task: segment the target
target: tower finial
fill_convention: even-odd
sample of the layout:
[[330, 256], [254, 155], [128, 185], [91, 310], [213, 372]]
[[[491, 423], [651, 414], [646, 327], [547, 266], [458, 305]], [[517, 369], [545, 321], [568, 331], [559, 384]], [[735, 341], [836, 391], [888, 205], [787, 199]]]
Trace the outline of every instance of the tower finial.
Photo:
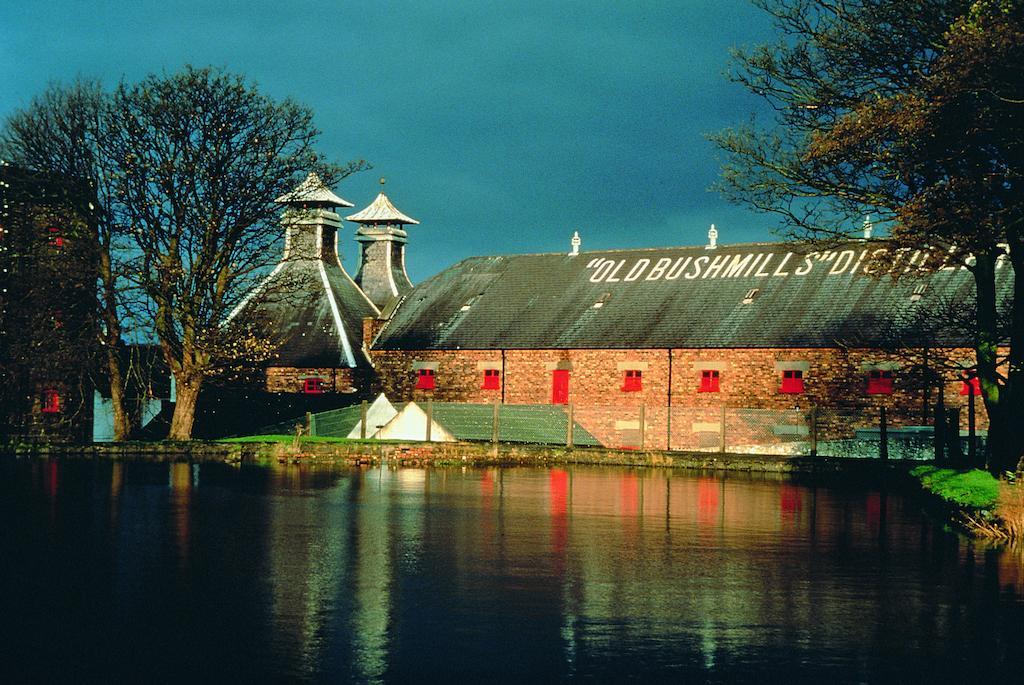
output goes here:
[[570, 251], [569, 256], [577, 256], [582, 242], [578, 231], [574, 231], [574, 233], [570, 241], [572, 248], [571, 253]]
[[712, 223], [708, 232], [708, 243], [705, 247], [705, 249], [716, 249], [717, 245], [718, 231]]
[[873, 229], [873, 225], [870, 215], [865, 215], [863, 226], [863, 237], [866, 241], [872, 237]]
[[386, 178], [382, 176], [379, 180], [379, 183], [381, 187], [381, 191], [382, 193], [386, 182]]

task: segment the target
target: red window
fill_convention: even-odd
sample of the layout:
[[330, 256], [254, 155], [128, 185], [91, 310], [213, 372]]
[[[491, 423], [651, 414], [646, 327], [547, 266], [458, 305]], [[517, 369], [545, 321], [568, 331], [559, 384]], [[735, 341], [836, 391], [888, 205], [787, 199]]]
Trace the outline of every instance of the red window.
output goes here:
[[552, 374], [552, 404], [568, 404], [569, 390], [569, 370], [563, 369], [555, 369]]
[[799, 394], [804, 392], [804, 382], [802, 370], [783, 370], [782, 383], [780, 389], [780, 393]]
[[55, 226], [51, 226], [47, 229], [48, 243], [51, 247], [59, 248], [58, 249], [63, 247], [64, 243], [60, 228]]
[[868, 375], [867, 394], [893, 394], [893, 372], [890, 370], [871, 370]]
[[321, 394], [324, 392], [323, 385], [323, 381], [321, 378], [313, 377], [303, 379], [303, 393], [308, 394]]
[[622, 387], [622, 391], [627, 392], [636, 392], [642, 390], [642, 374], [641, 370], [626, 370], [625, 372], [624, 383]]
[[417, 370], [417, 382], [415, 388], [418, 389], [435, 389], [435, 370], [423, 368]]
[[490, 389], [495, 390], [500, 389], [500, 371], [497, 369], [484, 369], [482, 389]]
[[720, 392], [719, 377], [719, 371], [715, 370], [702, 370], [701, 375], [701, 380], [698, 392]]
[[48, 388], [43, 390], [42, 401], [42, 406], [41, 411], [44, 413], [53, 414], [60, 413], [61, 409], [60, 404], [60, 396], [56, 389]]
[[973, 395], [977, 396], [981, 395], [980, 380], [973, 369], [963, 372], [962, 387], [961, 385], [960, 395]]

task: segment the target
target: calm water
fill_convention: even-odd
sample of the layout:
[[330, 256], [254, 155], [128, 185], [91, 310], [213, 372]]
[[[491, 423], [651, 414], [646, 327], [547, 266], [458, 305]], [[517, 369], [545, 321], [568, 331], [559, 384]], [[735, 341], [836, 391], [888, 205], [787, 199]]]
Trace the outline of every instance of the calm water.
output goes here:
[[985, 550], [948, 531], [920, 510], [919, 502], [863, 484], [844, 487], [760, 476], [716, 478], [661, 471], [611, 468], [446, 470], [399, 470], [91, 462], [32, 462], [0, 460], [0, 681], [246, 681], [541, 682], [571, 679], [697, 682], [1016, 681], [1024, 632], [1024, 578], [1020, 553]]

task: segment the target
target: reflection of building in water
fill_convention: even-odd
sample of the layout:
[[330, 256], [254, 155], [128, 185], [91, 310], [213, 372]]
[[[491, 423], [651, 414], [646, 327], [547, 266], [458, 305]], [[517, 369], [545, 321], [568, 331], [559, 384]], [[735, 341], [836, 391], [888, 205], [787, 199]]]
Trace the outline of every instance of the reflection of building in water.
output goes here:
[[[405, 534], [405, 521], [377, 496], [379, 487], [394, 488], [395, 472], [383, 470], [311, 475], [307, 469], [284, 467], [278, 471], [279, 482], [285, 484], [285, 495], [276, 498], [272, 512], [268, 544], [273, 617], [284, 649], [292, 650], [309, 676], [329, 660], [338, 658], [336, 639], [349, 637], [348, 650], [356, 681], [371, 681], [383, 677], [391, 608], [392, 562], [392, 536]], [[306, 487], [330, 487], [328, 493], [309, 498]], [[325, 607], [337, 607], [337, 611], [325, 611]]]

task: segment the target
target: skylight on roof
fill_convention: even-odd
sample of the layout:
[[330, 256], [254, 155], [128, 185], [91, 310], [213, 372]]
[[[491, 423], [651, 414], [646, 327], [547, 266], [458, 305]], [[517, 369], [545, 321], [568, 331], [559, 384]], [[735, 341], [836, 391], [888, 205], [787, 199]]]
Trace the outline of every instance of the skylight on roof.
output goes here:
[[758, 296], [760, 292], [760, 288], [750, 288], [744, 296], [742, 300], [742, 304], [748, 304], [752, 303], [754, 299]]
[[927, 284], [919, 284], [915, 286], [913, 291], [910, 297], [911, 302], [916, 302], [920, 300], [927, 289]]
[[597, 309], [601, 308], [611, 297], [611, 292], [604, 292], [598, 299], [594, 304], [592, 308]]

